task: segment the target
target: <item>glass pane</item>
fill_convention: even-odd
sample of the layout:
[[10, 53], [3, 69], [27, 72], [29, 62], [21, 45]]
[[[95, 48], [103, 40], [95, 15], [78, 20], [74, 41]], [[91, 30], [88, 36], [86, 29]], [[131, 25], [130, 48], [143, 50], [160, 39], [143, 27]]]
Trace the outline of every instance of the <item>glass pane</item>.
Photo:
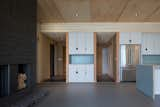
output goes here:
[[94, 64], [94, 55], [70, 55], [70, 64]]

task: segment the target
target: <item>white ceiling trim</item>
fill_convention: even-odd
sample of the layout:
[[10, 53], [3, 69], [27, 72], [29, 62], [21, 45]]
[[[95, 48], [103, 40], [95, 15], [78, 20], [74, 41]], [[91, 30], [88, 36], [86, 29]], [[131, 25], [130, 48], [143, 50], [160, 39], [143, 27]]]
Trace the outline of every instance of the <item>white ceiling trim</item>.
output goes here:
[[40, 25], [40, 28], [41, 32], [160, 32], [160, 23], [44, 23]]

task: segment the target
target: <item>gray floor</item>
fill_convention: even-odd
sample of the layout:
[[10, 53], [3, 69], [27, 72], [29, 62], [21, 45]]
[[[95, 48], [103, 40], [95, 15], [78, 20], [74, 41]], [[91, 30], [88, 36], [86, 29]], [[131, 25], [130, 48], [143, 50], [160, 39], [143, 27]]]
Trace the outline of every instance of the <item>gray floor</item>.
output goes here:
[[110, 76], [106, 74], [107, 75], [102, 75], [99, 77], [98, 78], [98, 82], [114, 82], [114, 81]]
[[42, 86], [47, 88], [50, 92], [49, 96], [48, 96], [44, 99], [38, 104], [34, 106], [37, 107], [160, 107], [160, 103], [157, 100], [156, 102], [151, 99], [150, 98], [143, 95], [143, 94], [136, 90], [135, 86], [136, 85], [132, 83], [130, 84], [127, 83], [121, 84], [106, 83], [88, 84], [69, 84], [67, 85], [63, 83], [58, 83], [54, 84], [48, 84], [42, 85]]

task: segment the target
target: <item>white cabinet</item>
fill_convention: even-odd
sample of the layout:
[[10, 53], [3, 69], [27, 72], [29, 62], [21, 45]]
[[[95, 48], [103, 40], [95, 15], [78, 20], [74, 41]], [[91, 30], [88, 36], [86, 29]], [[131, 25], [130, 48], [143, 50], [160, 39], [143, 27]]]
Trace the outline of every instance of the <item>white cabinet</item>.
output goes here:
[[94, 54], [94, 39], [93, 32], [70, 32], [69, 35], [69, 54]]
[[[77, 42], [77, 37], [78, 37], [75, 32], [71, 32], [73, 33], [69, 33], [69, 52], [70, 54], [74, 53], [74, 54], [78, 53], [78, 46], [79, 44]], [[75, 37], [75, 35], [76, 35], [76, 36]]]
[[141, 39], [142, 41], [141, 36], [141, 32], [121, 32], [120, 35], [120, 44], [141, 44]]
[[86, 67], [86, 71], [83, 73], [85, 74], [84, 79], [85, 81], [83, 82], [94, 82], [94, 66], [95, 65], [91, 64], [87, 66]]
[[160, 33], [142, 33], [142, 54], [145, 55], [160, 55]]
[[87, 38], [85, 40], [85, 48], [84, 46], [85, 53], [89, 54], [93, 54], [94, 52], [94, 38], [93, 33], [86, 33], [86, 36], [83, 38]]
[[121, 34], [120, 32], [120, 44], [129, 44], [130, 36], [129, 37], [130, 33], [126, 32], [122, 32]]
[[78, 81], [78, 77], [79, 79], [78, 75], [79, 77], [78, 72], [77, 70], [76, 72], [76, 66], [69, 65], [69, 82]]
[[69, 67], [69, 82], [94, 82], [94, 65], [92, 64], [85, 64], [87, 65], [79, 64], [70, 64]]
[[131, 44], [141, 44], [142, 40], [141, 36], [142, 38], [141, 33], [142, 32], [131, 32], [130, 34], [131, 36], [130, 37], [132, 41], [131, 40]]

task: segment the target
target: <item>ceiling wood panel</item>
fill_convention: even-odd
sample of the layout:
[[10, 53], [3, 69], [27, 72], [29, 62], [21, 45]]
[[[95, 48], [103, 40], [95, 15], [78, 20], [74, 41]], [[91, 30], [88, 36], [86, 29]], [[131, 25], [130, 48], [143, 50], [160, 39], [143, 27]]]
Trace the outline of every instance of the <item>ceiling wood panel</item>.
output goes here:
[[[160, 4], [160, 0], [130, 0], [126, 8], [123, 12], [121, 16], [118, 21], [123, 22], [134, 22], [134, 21], [138, 22], [142, 22], [149, 21], [147, 20], [152, 18], [150, 17], [154, 16], [155, 9], [156, 11], [158, 6], [159, 8]], [[153, 20], [149, 20], [151, 21]]]
[[[70, 21], [74, 22], [89, 21], [90, 17], [90, 9], [89, 4], [90, 6], [89, 2], [90, 4], [89, 0], [54, 0], [56, 5], [58, 8], [63, 17], [65, 22], [70, 22]], [[76, 12], [77, 14], [79, 16], [76, 16]]]
[[122, 10], [123, 12], [123, 7], [125, 7], [127, 3], [128, 0], [91, 0], [91, 20], [95, 22], [98, 21], [102, 22], [105, 21], [111, 22], [115, 22], [120, 15], [121, 13]]
[[52, 23], [59, 22], [160, 22], [160, 0], [38, 0], [38, 19], [41, 23], [45, 23], [54, 22]]
[[63, 18], [59, 11], [59, 10], [56, 5], [54, 1], [52, 0], [38, 0], [38, 20], [40, 20], [40, 22], [63, 22], [64, 19]]

